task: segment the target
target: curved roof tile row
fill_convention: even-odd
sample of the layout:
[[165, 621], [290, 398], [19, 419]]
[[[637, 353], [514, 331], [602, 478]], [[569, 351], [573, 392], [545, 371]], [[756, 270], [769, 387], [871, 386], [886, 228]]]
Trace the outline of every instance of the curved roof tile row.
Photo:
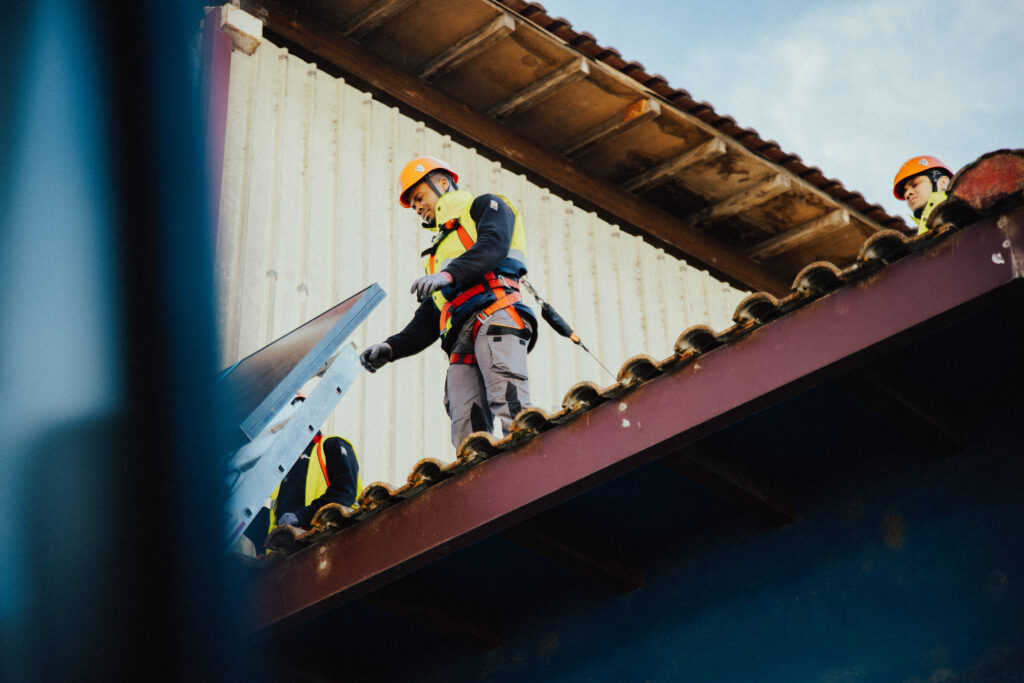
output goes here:
[[514, 420], [510, 434], [500, 440], [484, 432], [472, 433], [459, 447], [456, 460], [447, 465], [435, 459], [424, 459], [414, 466], [405, 484], [396, 488], [379, 482], [368, 485], [360, 494], [355, 509], [331, 503], [317, 512], [309, 531], [291, 527], [278, 527], [267, 537], [266, 548], [277, 554], [289, 554], [309, 545], [318, 543], [348, 526], [368, 520], [378, 513], [490, 458], [515, 448], [544, 432], [577, 418], [600, 404], [613, 400], [660, 375], [690, 363], [703, 355], [730, 344], [763, 326], [840, 288], [861, 280], [909, 254], [929, 247], [957, 229], [948, 222], [916, 237], [909, 237], [898, 231], [888, 230], [876, 233], [865, 240], [855, 261], [844, 269], [825, 261], [814, 262], [803, 268], [793, 281], [790, 293], [780, 298], [764, 292], [753, 293], [740, 302], [733, 315], [733, 325], [719, 332], [706, 325], [692, 326], [680, 334], [669, 357], [659, 360], [647, 355], [634, 356], [621, 365], [615, 384], [602, 388], [592, 382], [580, 382], [568, 390], [558, 411], [550, 414], [536, 407], [525, 410]]
[[694, 100], [687, 90], [672, 88], [664, 76], [647, 73], [643, 65], [635, 61], [626, 61], [616, 49], [598, 44], [596, 38], [588, 33], [575, 31], [566, 19], [551, 17], [541, 4], [520, 0], [495, 0], [500, 4], [559, 38], [588, 57], [602, 62], [628, 76], [669, 102], [735, 140], [751, 151], [780, 166], [872, 220], [888, 228], [899, 229], [905, 225], [902, 219], [888, 214], [881, 205], [869, 203], [859, 192], [847, 190], [837, 179], [828, 178], [819, 168], [805, 165], [800, 157], [783, 151], [776, 141], [762, 139], [755, 129], [740, 127], [732, 117], [716, 113], [710, 103]]

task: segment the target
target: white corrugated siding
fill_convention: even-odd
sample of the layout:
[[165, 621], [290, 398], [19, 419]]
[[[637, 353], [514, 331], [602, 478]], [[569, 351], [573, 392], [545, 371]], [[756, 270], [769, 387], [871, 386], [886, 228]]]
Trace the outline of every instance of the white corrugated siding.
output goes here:
[[[217, 256], [222, 362], [225, 366], [261, 347], [375, 281], [389, 294], [352, 339], [360, 349], [402, 328], [417, 306], [408, 286], [421, 273], [420, 254], [432, 234], [420, 228], [415, 214], [397, 205], [394, 179], [406, 160], [424, 154], [447, 159], [459, 172], [464, 190], [504, 193], [520, 208], [526, 222], [531, 283], [576, 329], [585, 342], [614, 373], [629, 356], [645, 353], [661, 360], [671, 354], [677, 335], [693, 324], [709, 324], [718, 331], [730, 325], [732, 312], [744, 295], [514, 174], [266, 41], [250, 57], [235, 50], [232, 59]], [[419, 458], [455, 459], [441, 398], [446, 360], [437, 347], [362, 377], [339, 405], [325, 431], [350, 438], [361, 457], [363, 483], [381, 481], [400, 486]], [[533, 404], [554, 412], [573, 383], [589, 379], [605, 387], [614, 380], [579, 349], [541, 323], [541, 337], [529, 360]]]

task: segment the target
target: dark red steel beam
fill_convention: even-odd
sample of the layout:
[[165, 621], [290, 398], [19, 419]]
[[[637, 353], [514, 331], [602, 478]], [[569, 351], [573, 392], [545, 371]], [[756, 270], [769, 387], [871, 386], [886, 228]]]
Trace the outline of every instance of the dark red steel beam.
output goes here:
[[254, 575], [250, 626], [264, 636], [275, 633], [364, 594], [489, 535], [496, 533], [579, 493], [680, 448], [809, 386], [849, 371], [938, 326], [954, 309], [978, 300], [1021, 277], [1018, 264], [1024, 264], [1024, 208], [1010, 215], [976, 224], [865, 279], [842, 288], [684, 366], [642, 384], [619, 399], [599, 405], [570, 422], [546, 432], [343, 531], [319, 544], [276, 562]]

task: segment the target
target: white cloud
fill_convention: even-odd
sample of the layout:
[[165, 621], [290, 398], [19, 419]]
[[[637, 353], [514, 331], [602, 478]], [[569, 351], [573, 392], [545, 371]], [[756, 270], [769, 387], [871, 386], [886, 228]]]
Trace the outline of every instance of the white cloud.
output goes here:
[[875, 0], [847, 5], [815, 5], [811, 11], [769, 29], [773, 32], [747, 44], [690, 54], [684, 66], [688, 83], [669, 73], [670, 82], [711, 103], [719, 113], [728, 114], [805, 160], [897, 216], [906, 212], [902, 204], [891, 196], [891, 180], [897, 168], [909, 155], [934, 153], [956, 169], [992, 149], [1024, 146], [1024, 61], [1020, 57], [1020, 36], [1024, 34], [1024, 6], [1013, 0], [961, 3], [945, 0], [896, 3]]

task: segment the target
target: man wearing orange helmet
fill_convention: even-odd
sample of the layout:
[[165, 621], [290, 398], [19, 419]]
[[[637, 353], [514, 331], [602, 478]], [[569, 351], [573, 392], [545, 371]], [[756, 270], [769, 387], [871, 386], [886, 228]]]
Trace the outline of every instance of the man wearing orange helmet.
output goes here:
[[423, 252], [425, 274], [414, 282], [411, 289], [420, 303], [411, 321], [401, 331], [364, 350], [359, 359], [370, 373], [391, 361], [421, 352], [439, 338], [449, 362], [445, 388], [445, 406], [451, 421], [451, 440], [456, 449], [473, 431], [492, 432], [494, 418], [499, 419], [503, 434], [507, 434], [517, 413], [530, 406], [526, 355], [536, 342], [536, 320], [530, 308], [521, 301], [519, 278], [526, 274], [526, 247], [521, 215], [507, 198], [494, 194], [474, 195], [458, 188], [459, 175], [443, 160], [423, 156], [407, 163], [399, 175], [397, 192], [400, 205], [415, 210], [425, 228], [436, 233], [429, 248]]
[[927, 231], [926, 222], [934, 207], [947, 198], [946, 191], [953, 174], [938, 158], [927, 156], [917, 156], [906, 161], [895, 176], [893, 187], [894, 196], [898, 199], [905, 199], [912, 213], [912, 218], [918, 226], [918, 235]]

